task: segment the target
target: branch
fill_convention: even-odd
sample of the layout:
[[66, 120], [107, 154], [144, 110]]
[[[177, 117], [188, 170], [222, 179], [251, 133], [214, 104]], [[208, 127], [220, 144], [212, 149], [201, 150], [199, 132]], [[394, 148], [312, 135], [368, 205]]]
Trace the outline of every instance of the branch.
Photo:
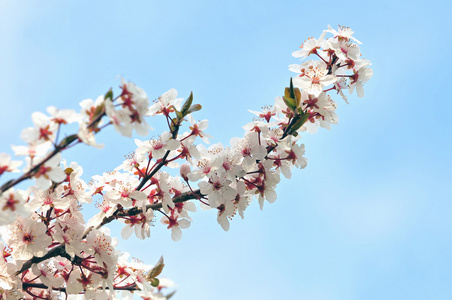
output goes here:
[[65, 249], [64, 245], [60, 245], [54, 248], [53, 248], [47, 252], [44, 256], [40, 257], [35, 257], [35, 256], [29, 260], [24, 262], [24, 263], [19, 271], [17, 271], [15, 275], [17, 276], [27, 270], [30, 269], [33, 264], [36, 264], [53, 257], [60, 256], [64, 257], [71, 261], [71, 257], [70, 256], [65, 250]]
[[[107, 224], [120, 217], [132, 216], [137, 215], [143, 213], [143, 209], [138, 207], [134, 207], [124, 210], [117, 209], [112, 215], [108, 217], [104, 217], [103, 221], [95, 228], [98, 229]], [[198, 199], [203, 196], [199, 189], [197, 190], [183, 193], [177, 196], [172, 199], [174, 203], [178, 203], [185, 202], [192, 199]], [[146, 205], [146, 211], [150, 209], [155, 210], [162, 208], [162, 203], [155, 203], [153, 204]], [[83, 238], [85, 238], [88, 234], [94, 227], [92, 226], [85, 231]]]
[[[22, 287], [24, 290], [28, 288], [35, 288], [44, 289], [48, 289], [49, 287], [41, 283], [33, 283], [27, 282], [22, 284]], [[113, 290], [121, 290], [136, 291], [140, 290], [136, 285], [135, 283], [129, 286], [119, 287], [113, 287]], [[66, 293], [66, 288], [62, 287], [58, 288], [52, 287], [52, 291], [53, 290], [64, 292]], [[105, 287], [105, 289], [109, 290], [109, 287]]]
[[[185, 202], [192, 199], [198, 199], [204, 195], [202, 194], [201, 193], [199, 189], [197, 190], [183, 193], [178, 196], [174, 197], [173, 200], [174, 203], [178, 203]], [[120, 217], [130, 216], [139, 214], [144, 213], [142, 209], [137, 207], [133, 207], [133, 208], [128, 209], [118, 213], [117, 216]], [[150, 209], [157, 210], [161, 208], [162, 208], [162, 203], [154, 203], [156, 204], [151, 204], [146, 206], [146, 211]]]

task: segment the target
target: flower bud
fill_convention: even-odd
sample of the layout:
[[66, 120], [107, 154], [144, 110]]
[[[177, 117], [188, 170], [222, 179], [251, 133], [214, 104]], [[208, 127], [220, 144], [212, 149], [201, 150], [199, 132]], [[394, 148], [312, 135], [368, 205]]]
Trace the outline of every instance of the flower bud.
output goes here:
[[187, 176], [191, 171], [190, 165], [186, 164], [182, 164], [180, 168], [180, 174], [182, 178], [186, 181], [188, 181], [188, 177]]

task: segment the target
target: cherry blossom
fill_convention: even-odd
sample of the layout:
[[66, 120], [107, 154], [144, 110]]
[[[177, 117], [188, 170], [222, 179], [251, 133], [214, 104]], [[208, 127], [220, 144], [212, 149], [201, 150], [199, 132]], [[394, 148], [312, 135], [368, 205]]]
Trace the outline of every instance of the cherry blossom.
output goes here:
[[293, 79], [294, 86], [298, 87], [304, 90], [310, 94], [317, 96], [322, 92], [325, 87], [332, 84], [337, 80], [336, 76], [328, 73], [328, 67], [326, 63], [320, 60], [315, 61], [311, 60], [299, 65], [299, 70], [295, 71], [301, 74]]
[[202, 194], [208, 195], [208, 201], [211, 207], [216, 207], [220, 206], [225, 199], [230, 200], [234, 199], [236, 195], [236, 191], [230, 187], [231, 181], [227, 179], [226, 175], [222, 172], [215, 172], [209, 176], [208, 181], [209, 182], [203, 181], [198, 184], [200, 188]]
[[74, 214], [67, 213], [57, 218], [59, 219], [55, 222], [52, 234], [53, 239], [58, 242], [64, 244], [65, 250], [72, 259], [75, 255], [80, 256], [81, 251], [87, 252], [87, 245], [84, 243], [82, 243], [83, 237], [83, 232], [85, 228], [83, 224], [83, 218], [82, 220]]
[[83, 123], [79, 123], [79, 125], [78, 138], [84, 143], [90, 146], [92, 146], [99, 149], [103, 148], [104, 144], [98, 144], [95, 139], [95, 132], [89, 128]]
[[62, 285], [64, 281], [63, 277], [59, 276], [55, 276], [56, 272], [62, 267], [57, 263], [55, 264], [56, 261], [46, 261], [42, 263], [36, 264], [33, 265], [31, 271], [32, 269], [33, 274], [39, 278], [39, 281], [46, 285], [46, 286], [51, 287], [53, 286], [58, 287]]
[[190, 221], [186, 219], [182, 218], [183, 219], [178, 219], [178, 216], [171, 217], [163, 216], [161, 219], [161, 223], [167, 225], [168, 225], [167, 228], [172, 230], [171, 237], [174, 241], [179, 241], [182, 237], [182, 230], [180, 229], [185, 229], [189, 227], [190, 225]]
[[19, 169], [16, 168], [22, 164], [22, 162], [20, 161], [11, 161], [11, 156], [5, 153], [0, 153], [0, 175], [1, 175], [5, 172], [15, 172], [15, 173], [19, 172]]
[[183, 100], [182, 98], [177, 98], [176, 100], [177, 95], [177, 91], [174, 89], [170, 89], [170, 90], [166, 92], [157, 99], [152, 106], [150, 106], [147, 112], [147, 115], [151, 116], [155, 116], [157, 114], [170, 115], [168, 114], [174, 112], [174, 108], [178, 109], [179, 111]]
[[351, 77], [350, 87], [349, 90], [350, 94], [352, 94], [354, 90], [355, 86], [357, 93], [358, 97], [364, 97], [364, 91], [363, 84], [367, 82], [373, 75], [373, 70], [367, 67], [371, 64], [370, 63], [369, 61], [362, 60], [358, 62], [356, 67], [353, 71], [354, 73]]
[[354, 61], [358, 60], [360, 55], [360, 49], [358, 45], [350, 43], [350, 42], [344, 39], [339, 40], [335, 41], [330, 41], [329, 44], [330, 48], [334, 50], [336, 55], [345, 62], [349, 59], [353, 60]]
[[26, 205], [27, 193], [23, 191], [19, 190], [15, 190], [11, 188], [0, 195], [0, 225], [4, 225], [12, 223], [16, 218], [17, 215], [24, 217], [27, 217], [31, 212], [30, 206]]
[[28, 146], [12, 146], [13, 151], [16, 156], [26, 156], [30, 157], [31, 160], [36, 157], [43, 157], [48, 151], [52, 146], [52, 142], [47, 142], [39, 144], [35, 142], [33, 142], [28, 144]]
[[52, 182], [60, 182], [66, 179], [66, 175], [62, 169], [59, 165], [61, 158], [61, 154], [57, 154], [51, 158], [46, 162], [42, 165], [40, 165], [36, 172], [33, 176], [36, 181], [36, 187], [42, 190], [45, 190], [51, 186]]
[[66, 198], [62, 198], [65, 193], [64, 187], [60, 185], [56, 189], [52, 190], [48, 189], [46, 190], [42, 190], [38, 188], [34, 187], [31, 188], [32, 194], [30, 197], [31, 198], [28, 204], [31, 210], [45, 212], [51, 209], [51, 208], [59, 210], [65, 210], [69, 208], [71, 202]]
[[82, 174], [83, 176], [83, 171], [82, 167], [75, 162], [71, 162], [69, 169], [66, 168], [67, 172], [70, 172], [69, 175], [68, 195], [72, 195], [81, 203], [91, 203], [92, 199], [91, 195], [89, 195], [88, 190], [88, 186], [85, 181], [81, 179]]
[[338, 29], [337, 31], [333, 29], [329, 24], [328, 26], [328, 30], [325, 31], [331, 33], [336, 37], [338, 38], [342, 38], [347, 40], [351, 39], [359, 44], [363, 44], [362, 43], [352, 36], [354, 32], [351, 28], [343, 26], [338, 25]]
[[118, 102], [121, 106], [123, 110], [127, 112], [129, 118], [128, 122], [131, 123], [138, 134], [143, 136], [147, 135], [151, 128], [144, 118], [148, 110], [149, 105], [149, 101], [147, 96], [144, 90], [138, 87], [132, 82], [126, 82], [123, 78], [121, 81], [121, 86], [122, 92], [118, 100]]
[[114, 250], [114, 244], [112, 239], [109, 235], [109, 231], [104, 228], [102, 230], [92, 229], [86, 238], [87, 248], [88, 246], [87, 254], [93, 255], [97, 263], [101, 265], [112, 266], [116, 265], [117, 257]]
[[42, 256], [47, 252], [46, 248], [50, 245], [52, 241], [51, 237], [46, 234], [47, 229], [44, 223], [38, 222], [32, 218], [24, 219], [19, 216], [14, 223], [9, 226], [10, 234], [8, 241], [8, 245], [13, 249], [12, 256], [15, 259], [26, 260], [31, 258], [34, 256]]
[[52, 122], [51, 118], [40, 112], [36, 112], [32, 114], [32, 119], [35, 127], [30, 127], [23, 130], [21, 134], [21, 139], [27, 143], [31, 143], [35, 142], [38, 143], [42, 143], [54, 140], [58, 126], [58, 123]]
[[66, 109], [59, 109], [53, 106], [51, 106], [47, 108], [47, 112], [53, 117], [51, 119], [54, 123], [59, 124], [67, 124], [75, 122], [79, 122], [82, 118], [83, 117], [79, 114], [74, 111], [76, 110]]
[[189, 128], [191, 130], [190, 135], [191, 136], [197, 136], [201, 138], [201, 139], [204, 143], [209, 144], [209, 138], [213, 137], [203, 131], [207, 130], [208, 124], [208, 120], [204, 120], [197, 122], [196, 122], [191, 114], [186, 117], [191, 125]]
[[217, 210], [218, 208], [217, 221], [225, 231], [228, 231], [230, 227], [229, 219], [228, 218], [234, 213], [235, 209], [234, 204], [231, 200], [232, 199], [223, 198], [220, 200], [221, 204], [217, 206]]
[[311, 37], [300, 46], [301, 49], [292, 53], [292, 56], [299, 58], [302, 60], [311, 54], [317, 54], [317, 50], [321, 48], [321, 44], [324, 42], [324, 39], [326, 32], [324, 31], [319, 38], [320, 39], [316, 39]]
[[221, 167], [222, 163], [221, 157], [216, 155], [211, 150], [216, 149], [218, 145], [213, 145], [207, 150], [204, 145], [199, 145], [198, 148], [201, 158], [197, 161], [196, 166], [199, 168], [194, 170], [188, 174], [188, 178], [192, 181], [197, 181], [217, 170]]
[[153, 139], [144, 142], [136, 139], [135, 142], [138, 147], [136, 151], [138, 157], [144, 157], [150, 155], [152, 152], [152, 157], [156, 159], [162, 158], [168, 150], [176, 150], [180, 145], [179, 141], [172, 138], [171, 132], [165, 132], [157, 139]]
[[123, 239], [127, 239], [131, 236], [134, 231], [136, 236], [136, 237], [143, 240], [146, 238], [150, 237], [150, 229], [151, 223], [154, 217], [153, 210], [148, 210], [145, 214], [141, 214], [137, 216], [131, 216], [125, 219], [126, 226], [124, 226], [121, 232], [121, 236]]
[[239, 138], [235, 137], [231, 139], [230, 143], [236, 153], [240, 154], [241, 157], [243, 157], [242, 166], [245, 171], [249, 171], [255, 164], [257, 160], [263, 159], [267, 155], [266, 145], [262, 145], [259, 141], [259, 134], [252, 132], [250, 132], [245, 134], [244, 138]]
[[20, 280], [14, 274], [16, 271], [16, 267], [15, 263], [11, 262], [8, 262], [6, 256], [5, 258], [5, 253], [6, 253], [4, 244], [0, 241], [0, 295], [2, 295], [2, 291], [8, 290], [12, 290], [19, 286], [19, 284]]

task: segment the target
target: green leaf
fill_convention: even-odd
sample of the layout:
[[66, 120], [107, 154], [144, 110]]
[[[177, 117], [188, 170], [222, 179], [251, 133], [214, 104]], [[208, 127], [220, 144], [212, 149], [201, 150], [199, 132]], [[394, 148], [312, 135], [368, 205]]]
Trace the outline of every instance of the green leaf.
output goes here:
[[284, 97], [288, 98], [292, 98], [290, 96], [290, 89], [291, 88], [287, 87], [285, 88]]
[[294, 91], [297, 108], [298, 107], [300, 106], [301, 96], [301, 92], [299, 88], [295, 88]]
[[303, 121], [303, 124], [306, 123], [306, 122], [308, 119], [310, 115], [309, 113], [303, 113], [305, 114], [301, 116], [301, 120]]
[[60, 142], [59, 147], [63, 147], [63, 148], [67, 146], [73, 142], [74, 140], [78, 139], [78, 135], [76, 134], [72, 134], [74, 135], [70, 135], [66, 137]]
[[172, 118], [172, 122], [170, 124], [170, 128], [171, 132], [174, 132], [175, 131], [177, 126], [181, 124], [177, 123], [181, 120], [178, 118]]
[[167, 300], [171, 298], [173, 296], [175, 296], [173, 295], [177, 292], [175, 291], [172, 292], [164, 297], [167, 299]]
[[113, 99], [113, 95], [112, 88], [108, 89], [110, 90], [105, 94], [105, 97], [104, 95], [105, 100], [110, 99], [111, 102]]
[[294, 104], [295, 102], [296, 107], [299, 107], [301, 100], [301, 91], [297, 88], [293, 88], [292, 84], [292, 80], [291, 83], [291, 87], [288, 88], [287, 86], [285, 89], [284, 95], [287, 99], [288, 98], [294, 99]]
[[173, 106], [172, 106], [175, 112], [178, 119], [180, 120], [184, 117], [183, 113], [179, 111]]
[[292, 76], [290, 79], [290, 98], [295, 99], [295, 95], [293, 85]]
[[151, 278], [149, 281], [153, 287], [158, 287], [159, 285], [159, 279], [155, 278]]
[[288, 107], [289, 108], [293, 111], [295, 111], [297, 107], [296, 102], [296, 100], [292, 98], [288, 98], [284, 96], [283, 99], [285, 103]]
[[164, 265], [163, 256], [162, 256], [157, 263], [149, 272], [147, 276], [148, 280], [150, 280], [156, 277], [162, 272]]
[[295, 134], [297, 130], [301, 128], [303, 125], [308, 119], [310, 114], [302, 112], [304, 113], [302, 114], [300, 114], [295, 117], [291, 122], [288, 134], [293, 135]]
[[191, 92], [190, 95], [184, 103], [181, 110], [182, 117], [186, 116], [189, 112], [190, 107], [192, 106], [193, 98], [193, 92]]
[[299, 115], [304, 115], [305, 113], [301, 107], [298, 107], [298, 111], [297, 109]]

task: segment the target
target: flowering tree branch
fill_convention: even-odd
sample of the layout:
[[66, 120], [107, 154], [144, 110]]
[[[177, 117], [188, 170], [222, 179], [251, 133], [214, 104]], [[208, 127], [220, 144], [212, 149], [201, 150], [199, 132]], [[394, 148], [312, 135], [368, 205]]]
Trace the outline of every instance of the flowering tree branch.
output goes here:
[[[25, 157], [24, 174], [3, 184], [0, 190], [0, 225], [7, 225], [7, 229], [0, 236], [0, 299], [47, 299], [57, 297], [59, 292], [67, 295], [82, 294], [87, 300], [113, 296], [117, 290], [133, 292], [145, 299], [153, 298], [168, 299], [172, 294], [163, 295], [161, 291], [174, 285], [171, 281], [160, 276], [164, 265], [162, 258], [152, 267], [128, 259], [128, 254], [117, 250], [106, 225], [115, 220], [124, 224], [121, 235], [125, 240], [133, 234], [140, 239], [148, 238], [155, 219], [154, 210], [162, 214], [160, 221], [170, 230], [173, 241], [181, 239], [183, 230], [190, 226], [196, 205], [213, 210], [220, 226], [225, 230], [229, 230], [230, 222], [237, 214], [244, 219], [244, 213], [253, 199], [257, 199], [261, 210], [266, 202], [272, 203], [277, 199], [276, 188], [282, 176], [290, 180], [293, 167], [304, 168], [307, 163], [304, 153], [304, 145], [299, 143], [300, 135], [306, 132], [313, 133], [320, 127], [328, 129], [337, 122], [336, 103], [329, 95], [334, 92], [348, 102], [343, 90], [363, 96], [363, 85], [372, 75], [369, 61], [361, 59], [359, 45], [350, 28], [340, 27], [336, 30], [328, 27], [318, 39], [308, 39], [293, 56], [304, 59], [310, 56], [318, 59], [290, 65], [289, 69], [298, 74], [285, 89], [282, 97], [277, 97], [273, 106], [266, 106], [260, 111], [251, 111], [257, 118], [245, 125], [243, 137], [232, 137], [230, 147], [216, 144], [206, 148], [200, 141], [208, 144], [210, 136], [206, 132], [208, 120], [195, 121], [192, 114], [202, 108], [199, 104], [193, 104], [193, 93], [185, 101], [177, 96], [177, 90], [170, 89], [151, 104], [145, 92], [132, 83], [122, 80], [119, 95], [114, 98], [112, 90], [94, 100], [82, 100], [80, 113], [70, 110], [47, 109], [48, 114], [32, 113], [33, 127], [25, 128], [21, 135], [27, 146], [12, 146], [16, 155]], [[94, 176], [88, 185], [81, 177], [84, 170], [75, 162], [68, 164], [61, 159], [61, 152], [81, 142], [98, 148], [94, 135], [111, 124], [122, 135], [131, 137], [133, 132], [146, 137], [150, 128], [144, 117], [161, 116], [168, 127], [159, 137], [142, 141], [135, 139], [136, 150], [113, 171]], [[0, 153], [0, 176], [6, 172], [19, 172], [20, 161], [12, 161], [9, 154]], [[93, 196], [100, 200], [99, 212], [86, 223], [81, 212], [80, 206], [92, 203]], [[58, 142], [62, 125], [75, 122], [79, 124], [79, 131]], [[27, 179], [34, 179], [36, 183], [26, 190], [14, 190], [16, 186]], [[179, 168], [179, 176], [171, 176], [166, 168]], [[324, 38], [328, 32], [332, 37]]]

